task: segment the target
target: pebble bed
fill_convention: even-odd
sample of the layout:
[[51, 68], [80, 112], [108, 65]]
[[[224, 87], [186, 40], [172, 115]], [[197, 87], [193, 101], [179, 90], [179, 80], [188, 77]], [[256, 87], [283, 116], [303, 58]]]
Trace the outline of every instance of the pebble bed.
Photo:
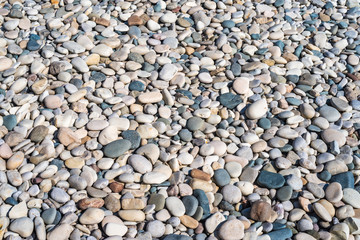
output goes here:
[[359, 147], [360, 119], [360, 0], [172, 0], [7, 0], [0, 3], [0, 239], [95, 240], [99, 239], [230, 240], [244, 239], [251, 240], [360, 240], [360, 151]]

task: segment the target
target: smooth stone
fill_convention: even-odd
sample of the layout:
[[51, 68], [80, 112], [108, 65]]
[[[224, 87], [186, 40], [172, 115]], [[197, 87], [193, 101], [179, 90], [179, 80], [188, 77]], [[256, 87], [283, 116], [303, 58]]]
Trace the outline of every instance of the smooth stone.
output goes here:
[[[199, 205], [203, 211], [201, 219], [203, 219], [207, 218], [210, 214], [209, 200], [208, 199], [204, 191], [200, 189], [194, 189], [193, 194], [198, 200], [199, 201]], [[195, 215], [196, 215], [195, 213], [194, 217], [195, 219]]]
[[283, 202], [286, 201], [290, 200], [291, 196], [292, 196], [293, 190], [290, 186], [285, 186], [281, 187], [281, 188], [277, 190], [276, 195], [279, 200]]
[[17, 122], [16, 115], [14, 115], [10, 114], [10, 115], [3, 116], [3, 125], [10, 131], [14, 130], [13, 129], [17, 124]]
[[230, 183], [230, 176], [228, 172], [224, 169], [219, 169], [214, 171], [214, 179], [215, 183], [219, 186], [222, 187]]
[[69, 239], [71, 233], [73, 232], [74, 228], [69, 224], [64, 223], [59, 225], [50, 232], [48, 233], [47, 238], [47, 239], [52, 240], [65, 240]]
[[185, 214], [186, 210], [184, 205], [182, 201], [179, 198], [175, 197], [168, 197], [166, 200], [166, 207], [173, 216], [179, 217]]
[[330, 122], [336, 122], [339, 118], [340, 120], [341, 115], [338, 111], [338, 110], [332, 107], [326, 105], [322, 107], [321, 107], [319, 111], [320, 115], [326, 119]]
[[79, 220], [81, 224], [95, 224], [99, 223], [103, 220], [105, 215], [104, 211], [98, 208], [87, 208], [84, 213], [80, 216]]
[[265, 99], [260, 99], [253, 103], [247, 108], [245, 113], [248, 118], [253, 119], [258, 119], [265, 115], [268, 110], [268, 105]]
[[28, 213], [28, 209], [26, 204], [25, 201], [23, 201], [18, 204], [12, 207], [12, 208], [9, 212], [9, 218], [12, 219], [16, 219], [24, 217], [26, 217]]
[[271, 212], [272, 212], [270, 204], [264, 201], [257, 201], [253, 203], [251, 207], [250, 216], [251, 218], [257, 221], [263, 222], [268, 221], [271, 217]]
[[131, 142], [127, 140], [123, 139], [119, 139], [121, 140], [117, 140], [110, 143], [105, 146], [104, 151], [105, 156], [112, 158], [115, 158], [120, 156], [130, 149], [131, 147]]
[[340, 173], [335, 175], [331, 177], [330, 182], [339, 182], [342, 187], [342, 189], [349, 188], [354, 188], [354, 176], [352, 172], [347, 172], [343, 173]]
[[273, 189], [276, 189], [281, 187], [285, 184], [285, 180], [284, 177], [280, 174], [267, 171], [263, 171], [265, 170], [261, 171], [257, 179], [257, 181], [260, 185], [269, 189], [275, 188]]
[[343, 197], [343, 193], [341, 184], [337, 182], [334, 182], [329, 184], [325, 191], [325, 195], [326, 199], [332, 203], [336, 203], [340, 201]]
[[127, 233], [128, 229], [124, 224], [114, 223], [110, 222], [105, 225], [105, 231], [106, 235], [111, 237], [112, 236], [118, 236], [122, 237], [123, 236]]
[[225, 222], [220, 226], [219, 231], [219, 237], [224, 240], [238, 239], [242, 239], [244, 236], [244, 225], [241, 220], [236, 219], [232, 219]]
[[[163, 209], [165, 205], [165, 197], [161, 194], [151, 194], [149, 199], [148, 202], [149, 205], [154, 204], [155, 206], [155, 211], [158, 211]], [[184, 202], [185, 208], [186, 206]]]
[[327, 222], [331, 222], [332, 220], [332, 218], [330, 214], [322, 204], [318, 203], [314, 203], [313, 206], [313, 208], [316, 214], [323, 220]]
[[49, 131], [49, 128], [43, 125], [39, 125], [34, 128], [33, 129], [31, 132], [29, 136], [31, 140], [32, 141], [38, 143], [36, 142], [41, 142], [47, 135]]
[[350, 188], [344, 188], [343, 191], [343, 195], [342, 200], [350, 205], [355, 208], [360, 208], [360, 200], [359, 202], [360, 197], [360, 193], [354, 189]]
[[187, 120], [186, 125], [187, 129], [191, 130], [189, 131], [194, 131], [198, 130], [202, 128], [204, 124], [204, 120], [198, 117], [192, 117]]
[[189, 216], [193, 216], [195, 213], [199, 204], [198, 200], [193, 196], [185, 196], [181, 199], [186, 209], [185, 214]]
[[239, 188], [233, 185], [227, 185], [222, 188], [221, 192], [223, 196], [224, 200], [232, 204], [234, 204], [240, 202], [242, 196], [241, 191]]
[[25, 238], [29, 237], [32, 233], [34, 229], [34, 224], [32, 220], [30, 218], [26, 217], [23, 217], [21, 218], [16, 219], [10, 224], [9, 229], [12, 231], [18, 233], [21, 237]]
[[230, 93], [224, 93], [226, 94], [221, 94], [219, 98], [220, 103], [224, 106], [230, 109], [232, 109], [236, 108], [239, 104], [243, 102], [242, 98], [238, 95], [237, 95]]
[[178, 71], [178, 68], [174, 65], [169, 63], [164, 65], [159, 73], [159, 76], [162, 80], [169, 81], [173, 78]]
[[172, 234], [170, 234], [166, 236], [163, 240], [191, 240], [193, 239], [189, 236], [183, 235]]
[[145, 215], [143, 211], [139, 210], [120, 210], [119, 213], [120, 218], [126, 221], [130, 221], [139, 222], [144, 221], [145, 217]]
[[286, 228], [283, 229], [274, 231], [273, 231], [269, 233], [267, 233], [271, 240], [283, 240], [291, 238], [293, 234], [291, 230], [292, 229]]
[[61, 203], [65, 203], [70, 200], [70, 196], [63, 190], [64, 189], [58, 188], [57, 187], [53, 189], [50, 194], [51, 198], [55, 200], [56, 202]]
[[346, 142], [346, 138], [343, 133], [339, 131], [334, 129], [327, 129], [323, 131], [322, 130], [321, 137], [324, 141], [324, 142], [329, 144], [330, 143], [334, 141], [337, 141], [339, 145], [339, 147], [342, 147]]
[[155, 221], [150, 221], [147, 225], [146, 230], [150, 233], [153, 238], [159, 238], [163, 236], [165, 232], [165, 226], [162, 222], [158, 220], [153, 220]]
[[54, 222], [56, 215], [56, 209], [54, 208], [49, 208], [42, 212], [41, 216], [44, 221], [45, 224], [52, 224]]
[[142, 174], [153, 171], [152, 170], [152, 166], [151, 162], [144, 157], [140, 155], [135, 154], [131, 156], [130, 156], [128, 160], [128, 162], [134, 169], [136, 171]]
[[205, 223], [205, 227], [208, 233], [213, 233], [218, 226], [221, 222], [225, 221], [225, 217], [219, 212], [216, 212], [208, 218], [206, 219]]

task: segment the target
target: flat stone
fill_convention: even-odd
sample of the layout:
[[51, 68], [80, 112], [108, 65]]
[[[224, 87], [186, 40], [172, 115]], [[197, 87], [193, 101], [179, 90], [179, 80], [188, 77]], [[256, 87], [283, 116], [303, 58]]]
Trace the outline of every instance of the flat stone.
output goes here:
[[219, 237], [224, 240], [238, 239], [242, 239], [244, 236], [244, 225], [241, 221], [237, 219], [232, 219], [234, 220], [229, 220], [225, 222], [220, 226], [219, 231]]
[[115, 158], [120, 156], [130, 149], [131, 147], [131, 142], [127, 140], [123, 139], [121, 139], [112, 142], [105, 146], [104, 151], [105, 156], [112, 158]]
[[103, 219], [105, 215], [104, 211], [100, 209], [96, 208], [89, 208], [80, 216], [79, 220], [81, 224], [95, 224], [100, 223]]
[[17, 219], [16, 219], [10, 224], [9, 229], [14, 232], [19, 234], [21, 237], [25, 238], [29, 237], [32, 233], [34, 229], [34, 225], [32, 220], [30, 218], [26, 217], [22, 217]]
[[179, 198], [175, 197], [168, 197], [166, 200], [166, 207], [173, 216], [175, 216], [179, 217], [185, 214], [186, 210], [184, 205], [182, 201]]
[[268, 108], [267, 103], [265, 99], [261, 99], [251, 104], [246, 110], [246, 116], [251, 119], [258, 119], [265, 115], [268, 110]]
[[343, 191], [343, 195], [342, 200], [350, 205], [355, 208], [360, 208], [360, 202], [358, 201], [360, 198], [360, 193], [354, 189], [350, 188], [344, 188]]
[[261, 171], [257, 179], [257, 181], [260, 185], [269, 189], [275, 188], [276, 189], [281, 187], [285, 184], [285, 180], [283, 176], [280, 174], [267, 171]]
[[341, 201], [342, 197], [343, 197], [343, 193], [341, 184], [337, 182], [332, 182], [334, 183], [329, 184], [325, 191], [325, 195], [327, 200], [333, 203], [337, 203], [337, 202]]
[[269, 203], [262, 201], [257, 201], [252, 204], [251, 209], [250, 215], [252, 219], [262, 222], [269, 221], [269, 220], [271, 217], [271, 207]]

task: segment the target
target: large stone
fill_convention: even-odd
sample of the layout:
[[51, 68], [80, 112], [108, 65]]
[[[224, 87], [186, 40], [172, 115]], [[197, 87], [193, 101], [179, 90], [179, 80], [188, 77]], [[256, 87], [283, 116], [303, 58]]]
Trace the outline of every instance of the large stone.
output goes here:
[[250, 105], [246, 110], [246, 116], [251, 119], [258, 119], [265, 115], [268, 110], [268, 105], [265, 99], [260, 99]]

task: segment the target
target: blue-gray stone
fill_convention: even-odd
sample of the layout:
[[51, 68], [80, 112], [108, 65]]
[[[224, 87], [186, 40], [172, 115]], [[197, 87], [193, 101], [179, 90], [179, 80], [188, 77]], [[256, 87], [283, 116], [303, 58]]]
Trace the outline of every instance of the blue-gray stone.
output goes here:
[[267, 234], [270, 236], [271, 240], [285, 240], [292, 237], [293, 233], [292, 233], [291, 229], [287, 228], [284, 228], [284, 229], [273, 231]]
[[225, 28], [231, 28], [235, 27], [235, 22], [231, 20], [226, 20], [222, 22], [222, 26]]
[[105, 156], [112, 158], [115, 158], [120, 156], [130, 149], [131, 147], [131, 143], [129, 140], [123, 139], [119, 139], [121, 140], [116, 140], [112, 142], [111, 142], [105, 146], [104, 151]]
[[129, 90], [132, 91], [143, 91], [145, 90], [145, 86], [144, 83], [143, 83], [139, 81], [132, 81], [129, 85]]
[[29, 40], [27, 44], [27, 50], [31, 51], [35, 51], [40, 49], [41, 46], [37, 41], [33, 40]]
[[279, 200], [283, 202], [286, 201], [290, 200], [290, 199], [292, 195], [293, 190], [292, 189], [290, 186], [285, 186], [281, 187], [281, 188], [277, 190], [276, 195]]
[[199, 205], [203, 210], [203, 215], [201, 219], [206, 219], [209, 215], [210, 217], [210, 211], [209, 202], [207, 197], [204, 191], [200, 189], [194, 189], [193, 194], [198, 200], [199, 201]]
[[196, 197], [190, 195], [188, 196], [184, 196], [182, 199], [183, 205], [184, 203], [185, 209], [186, 209], [185, 214], [189, 216], [193, 216], [195, 213], [199, 204], [199, 203]]
[[156, 4], [155, 5], [153, 8], [155, 12], [160, 12], [161, 10], [161, 5], [160, 1]]
[[280, 188], [285, 184], [285, 180], [283, 176], [280, 174], [262, 170], [260, 173], [257, 180], [258, 184], [269, 189], [276, 189]]
[[192, 240], [192, 238], [188, 236], [184, 235], [170, 234], [166, 236], [163, 240]]
[[102, 82], [106, 80], [106, 75], [103, 73], [95, 71], [94, 70], [91, 74], [90, 80], [94, 80], [96, 82]]
[[132, 61], [142, 64], [144, 63], [144, 59], [139, 53], [131, 52], [130, 54], [129, 52], [128, 59], [130, 61]]
[[276, 0], [274, 4], [275, 7], [280, 7], [280, 6], [284, 5], [285, 1], [286, 0]]
[[142, 66], [142, 70], [149, 72], [151, 72], [155, 70], [156, 68], [155, 66], [150, 64], [146, 62], [144, 62]]
[[335, 122], [340, 119], [341, 115], [336, 108], [328, 106], [329, 105], [325, 105], [321, 107], [319, 111], [320, 115], [325, 118], [330, 122]]
[[18, 203], [13, 197], [9, 197], [5, 199], [5, 203], [8, 204], [13, 205], [13, 206], [18, 204]]
[[263, 128], [264, 129], [269, 129], [271, 126], [271, 121], [269, 119], [265, 118], [261, 118], [258, 122], [259, 127]]
[[139, 133], [137, 131], [133, 130], [127, 130], [122, 132], [122, 137], [127, 140], [131, 142], [131, 149], [135, 149], [139, 147], [141, 142], [141, 137]]
[[182, 141], [188, 142], [192, 140], [192, 133], [187, 129], [183, 129], [179, 132], [179, 136]]
[[241, 75], [241, 65], [237, 63], [233, 63], [231, 66], [230, 70], [232, 71], [233, 75], [237, 77]]
[[50, 163], [50, 165], [55, 165], [59, 171], [64, 165], [64, 161], [57, 159], [53, 159]]
[[346, 188], [354, 188], [354, 177], [352, 172], [343, 172], [345, 173], [340, 173], [332, 176], [330, 180], [331, 184], [332, 182], [336, 182], [340, 183], [343, 189]]
[[318, 173], [318, 175], [317, 175], [319, 179], [325, 181], [329, 181], [331, 179], [332, 175], [326, 170], [321, 171], [323, 172]]
[[195, 131], [201, 129], [204, 124], [204, 120], [198, 117], [192, 117], [188, 119], [186, 124], [186, 128], [191, 131]]
[[132, 37], [139, 38], [141, 35], [141, 31], [139, 27], [135, 26], [131, 26], [129, 29], [128, 34]]
[[236, 95], [232, 93], [226, 93], [219, 96], [219, 100], [222, 105], [230, 109], [232, 109], [236, 108], [239, 104], [243, 102], [240, 95]]
[[229, 184], [231, 179], [229, 173], [224, 169], [218, 169], [214, 171], [214, 180], [217, 185], [221, 187], [222, 187]]
[[301, 100], [296, 98], [290, 97], [285, 99], [287, 100], [286, 101], [290, 104], [296, 106], [298, 106], [302, 104], [304, 102]]
[[12, 131], [15, 126], [16, 126], [17, 122], [16, 115], [11, 114], [9, 115], [3, 116], [3, 125], [10, 131]]
[[44, 221], [45, 224], [52, 224], [54, 222], [56, 215], [56, 209], [54, 208], [49, 208], [42, 212], [41, 216]]

